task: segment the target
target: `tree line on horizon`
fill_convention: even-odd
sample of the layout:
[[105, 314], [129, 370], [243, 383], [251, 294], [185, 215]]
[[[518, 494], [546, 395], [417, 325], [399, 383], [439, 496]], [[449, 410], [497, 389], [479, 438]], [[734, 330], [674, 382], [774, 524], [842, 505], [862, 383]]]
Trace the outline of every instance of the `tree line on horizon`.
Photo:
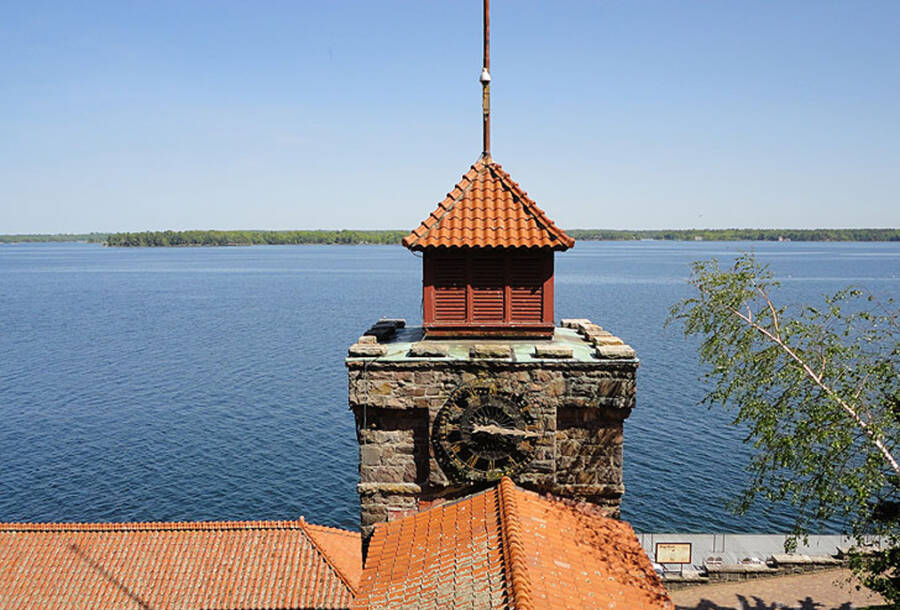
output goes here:
[[109, 233], [105, 233], [91, 232], [93, 233], [75, 234], [14, 234], [0, 235], [0, 243], [31, 243], [54, 242], [76, 242], [99, 243], [105, 243], [109, 237]]
[[[0, 243], [73, 242], [103, 243], [108, 246], [127, 247], [233, 246], [327, 244], [360, 245], [367, 244], [396, 245], [409, 232], [402, 230], [290, 230], [276, 231], [254, 230], [191, 230], [187, 231], [160, 231], [74, 234], [36, 234], [0, 235]], [[900, 229], [700, 229], [632, 230], [573, 229], [566, 232], [578, 241], [631, 241], [635, 240], [704, 241], [900, 241]]]
[[236, 230], [228, 231], [206, 230], [194, 231], [158, 231], [131, 233], [116, 233], [109, 235], [105, 245], [111, 246], [140, 247], [216, 246], [283, 245], [314, 244], [343, 244], [347, 245], [382, 244], [396, 244], [406, 235], [408, 231], [394, 230], [307, 230], [285, 231], [258, 231]]
[[567, 230], [568, 234], [577, 240], [594, 241], [639, 240], [649, 239], [656, 240], [688, 241], [697, 240], [724, 241], [900, 241], [900, 229], [739, 229], [724, 229], [615, 230], [581, 229]]
[[[139, 247], [205, 246], [334, 244], [377, 244], [390, 245], [397, 244], [409, 232], [402, 230], [309, 230], [287, 231], [158, 231], [109, 234], [106, 244], [110, 246]], [[661, 240], [682, 241], [700, 240], [717, 241], [900, 241], [900, 229], [697, 229], [675, 230], [621, 230], [576, 229], [567, 231], [575, 240], [594, 241]]]

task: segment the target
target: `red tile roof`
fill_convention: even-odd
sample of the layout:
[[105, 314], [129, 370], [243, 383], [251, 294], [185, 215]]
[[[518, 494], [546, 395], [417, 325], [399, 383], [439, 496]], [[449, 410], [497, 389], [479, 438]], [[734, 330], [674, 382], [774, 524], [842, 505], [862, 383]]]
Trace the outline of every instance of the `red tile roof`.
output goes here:
[[447, 196], [422, 224], [401, 241], [404, 246], [413, 250], [422, 250], [429, 247], [546, 247], [555, 250], [566, 250], [574, 245], [574, 240], [556, 226], [499, 165], [487, 157], [483, 157], [476, 162]]
[[671, 609], [673, 605], [629, 524], [601, 516], [596, 508], [538, 495], [516, 487], [507, 477], [497, 487], [450, 504], [443, 505], [403, 519], [376, 525], [354, 608], [394, 608], [398, 607], [565, 608]]
[[161, 523], [46, 524], [0, 523], [0, 606], [21, 608], [138, 608], [332, 608], [349, 607], [360, 575], [360, 534], [306, 524], [303, 520], [296, 521]]

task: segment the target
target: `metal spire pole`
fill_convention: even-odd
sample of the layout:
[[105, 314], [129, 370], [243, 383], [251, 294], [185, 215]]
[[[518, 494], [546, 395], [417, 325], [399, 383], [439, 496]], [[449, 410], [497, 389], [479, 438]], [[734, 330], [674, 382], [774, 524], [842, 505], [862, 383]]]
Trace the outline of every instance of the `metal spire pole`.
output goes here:
[[483, 90], [482, 98], [483, 114], [483, 149], [482, 156], [488, 159], [491, 157], [490, 148], [490, 83], [491, 79], [490, 72], [490, 18], [489, 9], [490, 0], [483, 0], [483, 67], [480, 78]]

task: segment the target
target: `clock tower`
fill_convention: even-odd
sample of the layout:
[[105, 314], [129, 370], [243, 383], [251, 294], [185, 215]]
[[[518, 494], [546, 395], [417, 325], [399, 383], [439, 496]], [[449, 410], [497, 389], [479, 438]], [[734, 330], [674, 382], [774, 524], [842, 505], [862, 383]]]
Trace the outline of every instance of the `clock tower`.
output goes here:
[[349, 405], [355, 416], [360, 451], [358, 488], [364, 542], [372, 533], [375, 523], [396, 519], [483, 488], [508, 475], [522, 487], [594, 503], [612, 516], [617, 516], [622, 493], [623, 423], [635, 405], [636, 354], [621, 339], [587, 319], [554, 320], [554, 254], [574, 247], [574, 240], [560, 229], [492, 157], [490, 151], [489, 0], [484, 0], [484, 64], [481, 76], [483, 108], [483, 153], [435, 208], [402, 242], [404, 246], [423, 255], [423, 325], [411, 327], [399, 319], [380, 319], [350, 347], [346, 361], [349, 378]]

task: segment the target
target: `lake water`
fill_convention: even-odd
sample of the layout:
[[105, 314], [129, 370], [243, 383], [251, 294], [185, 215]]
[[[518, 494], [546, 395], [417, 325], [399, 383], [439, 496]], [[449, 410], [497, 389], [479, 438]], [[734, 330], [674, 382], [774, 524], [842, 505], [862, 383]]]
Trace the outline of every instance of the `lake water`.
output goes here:
[[[380, 316], [405, 317], [411, 325], [420, 322], [421, 260], [398, 246], [292, 246], [193, 249], [113, 249], [84, 244], [0, 245], [0, 521], [95, 521], [307, 518], [316, 523], [353, 528], [358, 525], [356, 439], [346, 397], [345, 348]], [[728, 261], [739, 251], [754, 250], [784, 281], [780, 302], [805, 304], [852, 283], [884, 296], [900, 297], [900, 243], [813, 243], [583, 242], [557, 257], [556, 317], [589, 317], [634, 345], [640, 358], [637, 407], [626, 424], [624, 516], [640, 531], [754, 532], [787, 530], [790, 511], [762, 506], [740, 519], [723, 508], [742, 486], [748, 451], [725, 411], [697, 406], [702, 395], [694, 346], [675, 328], [663, 329], [669, 306], [687, 295], [688, 262], [713, 257]]]

